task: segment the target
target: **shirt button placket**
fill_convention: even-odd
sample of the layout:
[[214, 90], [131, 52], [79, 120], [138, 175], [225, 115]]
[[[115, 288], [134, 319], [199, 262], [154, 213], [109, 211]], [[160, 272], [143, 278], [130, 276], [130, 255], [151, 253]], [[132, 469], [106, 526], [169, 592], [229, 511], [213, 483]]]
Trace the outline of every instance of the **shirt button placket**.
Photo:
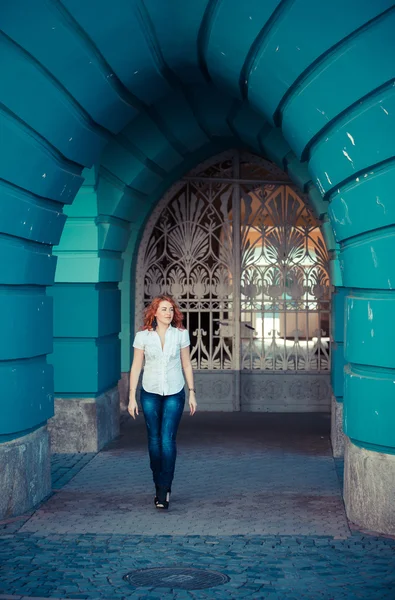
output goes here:
[[162, 395], [166, 395], [165, 382], [165, 378], [166, 362], [165, 357], [166, 356], [162, 355], [161, 359], [161, 363], [162, 387]]
[[165, 354], [164, 361], [164, 395], [167, 395], [168, 393], [168, 389], [167, 374], [167, 370], [168, 362], [167, 357]]

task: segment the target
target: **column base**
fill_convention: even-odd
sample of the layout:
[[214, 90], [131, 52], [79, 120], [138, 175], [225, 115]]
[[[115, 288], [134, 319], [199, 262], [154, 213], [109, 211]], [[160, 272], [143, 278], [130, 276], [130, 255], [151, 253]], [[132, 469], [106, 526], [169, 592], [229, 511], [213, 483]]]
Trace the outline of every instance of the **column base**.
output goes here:
[[51, 452], [56, 453], [68, 453], [97, 452], [109, 442], [119, 435], [120, 428], [119, 397], [118, 389], [114, 388], [95, 398], [55, 398], [55, 416], [47, 422], [51, 438]]
[[43, 426], [31, 433], [11, 441], [0, 443], [0, 518], [4, 519], [19, 515], [34, 508], [40, 502], [50, 494], [51, 488], [50, 444], [47, 426]]
[[345, 449], [345, 436], [343, 432], [343, 403], [337, 401], [335, 396], [332, 396], [331, 405], [331, 440], [333, 455], [336, 458], [343, 457]]
[[391, 455], [372, 451], [358, 447], [346, 437], [345, 452], [344, 498], [348, 520], [365, 529], [384, 534], [395, 535], [395, 455]]
[[129, 383], [130, 373], [128, 372], [121, 373], [121, 378], [118, 383], [119, 396], [120, 400], [120, 410], [121, 414], [127, 413], [127, 409], [129, 401]]

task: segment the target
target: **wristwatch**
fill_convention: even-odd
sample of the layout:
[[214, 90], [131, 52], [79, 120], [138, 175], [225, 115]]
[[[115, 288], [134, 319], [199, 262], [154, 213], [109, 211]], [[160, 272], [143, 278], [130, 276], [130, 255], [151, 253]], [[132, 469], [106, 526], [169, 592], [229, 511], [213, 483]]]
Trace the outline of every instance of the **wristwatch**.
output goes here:
[[192, 392], [196, 393], [196, 390], [193, 388], [189, 388], [189, 391], [194, 391]]

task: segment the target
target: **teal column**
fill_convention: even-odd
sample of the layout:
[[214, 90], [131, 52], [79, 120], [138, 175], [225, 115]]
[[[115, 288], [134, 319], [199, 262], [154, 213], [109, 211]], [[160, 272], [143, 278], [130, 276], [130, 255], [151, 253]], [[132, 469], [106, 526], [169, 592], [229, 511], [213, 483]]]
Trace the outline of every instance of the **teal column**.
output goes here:
[[345, 307], [346, 297], [349, 290], [340, 286], [334, 288], [331, 300], [331, 341], [332, 345], [331, 356], [331, 380], [333, 396], [332, 395], [331, 418], [331, 439], [333, 455], [336, 457], [343, 457], [345, 447], [344, 424], [344, 368], [345, 364], [344, 349], [345, 313]]
[[[81, 181], [76, 168], [74, 174], [63, 169], [61, 161], [53, 158], [26, 130], [16, 118], [1, 111], [0, 118], [1, 141], [0, 180], [0, 331], [0, 519], [20, 514], [38, 504], [51, 490], [49, 439], [46, 422], [54, 413], [53, 370], [46, 357], [52, 351], [53, 311], [52, 298], [47, 295], [47, 287], [53, 283], [57, 259], [52, 253], [52, 245], [58, 243], [65, 220], [62, 213], [63, 203], [71, 200]], [[35, 154], [35, 167], [30, 170], [27, 166]]]
[[[330, 333], [331, 341], [331, 385], [332, 389], [331, 408], [331, 440], [333, 455], [341, 458], [344, 454], [344, 448], [345, 442], [343, 420], [344, 374], [344, 366], [345, 362], [344, 353], [344, 322], [345, 300], [347, 291], [343, 286], [343, 278], [339, 259], [340, 251], [340, 245], [336, 242], [332, 225], [327, 214], [325, 214], [322, 227], [323, 234], [330, 259], [330, 264], [329, 268], [332, 287], [331, 302], [331, 329]], [[328, 202], [324, 203], [328, 206]]]
[[138, 249], [138, 242], [141, 232], [142, 224], [133, 223], [131, 226], [131, 233], [128, 245], [124, 255], [124, 261], [122, 282], [120, 283], [121, 301], [121, 377], [119, 386], [120, 396], [120, 407], [122, 412], [126, 412], [127, 408], [129, 392], [129, 375], [133, 356], [132, 349], [135, 326], [135, 321], [134, 308], [136, 288], [135, 270], [136, 256]]
[[58, 261], [54, 286], [50, 292], [54, 303], [54, 346], [50, 361], [54, 368], [55, 402], [55, 417], [50, 424], [53, 448], [59, 452], [96, 451], [117, 434], [119, 425], [119, 401], [117, 387], [120, 376], [120, 362], [121, 296], [118, 284], [122, 276], [122, 252], [126, 246], [129, 234], [129, 223], [117, 217], [101, 214], [98, 198], [98, 176], [96, 168], [86, 172], [86, 179], [72, 206], [67, 209], [68, 217], [60, 243], [55, 249]]
[[340, 287], [336, 287], [332, 295], [331, 304], [331, 319], [332, 359], [331, 380], [333, 393], [337, 402], [343, 402], [344, 392], [344, 368], [345, 364], [344, 351], [344, 328], [345, 306], [346, 297], [349, 292], [348, 288]]
[[[343, 344], [345, 368], [343, 388], [345, 447], [345, 477], [344, 496], [348, 517], [363, 528], [391, 534], [395, 534], [395, 387], [394, 319], [395, 269], [394, 253], [395, 239], [395, 204], [393, 200], [395, 181], [395, 154], [394, 35], [395, 13], [369, 2], [360, 2], [357, 10], [346, 2], [340, 20], [335, 12], [320, 11], [319, 19], [326, 24], [313, 44], [304, 47], [306, 52], [294, 52], [312, 24], [307, 20], [300, 19], [299, 27], [294, 27], [300, 3], [294, 3], [286, 9], [270, 38], [256, 53], [247, 78], [249, 100], [281, 126], [284, 136], [298, 157], [307, 162], [315, 184], [329, 204], [329, 216], [335, 233], [345, 298], [345, 323]], [[342, 363], [340, 339], [335, 340], [333, 380], [335, 395], [341, 394], [342, 380], [337, 375]], [[334, 311], [341, 314], [342, 298], [335, 293]], [[335, 323], [334, 336], [340, 337]]]
[[392, 317], [395, 312], [395, 265], [393, 257], [395, 210], [392, 198], [395, 182], [395, 169], [391, 163], [362, 178], [357, 178], [356, 184], [339, 191], [332, 199], [330, 210], [337, 236], [341, 243], [341, 260], [344, 282], [346, 286], [344, 355], [345, 361], [344, 400], [344, 430], [347, 437], [345, 458], [345, 501], [348, 515], [351, 521], [373, 530], [393, 534], [395, 518], [393, 499], [395, 491], [395, 358], [394, 349], [395, 323]]
[[[345, 316], [345, 390], [345, 431], [355, 445], [382, 452], [395, 453], [395, 410], [394, 401], [395, 359], [393, 342], [395, 331], [394, 320], [390, 318], [395, 307], [395, 293], [393, 289], [395, 270], [392, 248], [394, 241], [391, 224], [395, 217], [395, 211], [392, 197], [395, 181], [395, 168], [389, 165], [333, 197], [330, 208], [337, 236], [342, 246], [341, 258], [344, 282], [349, 290], [346, 297]], [[369, 217], [366, 221], [364, 213], [368, 211]], [[360, 207], [365, 206], [364, 212]]]
[[322, 227], [323, 234], [330, 259], [330, 275], [332, 287], [331, 304], [331, 341], [332, 345], [331, 350], [331, 381], [333, 394], [337, 402], [343, 402], [344, 376], [344, 314], [345, 292], [343, 285], [342, 276], [339, 259], [340, 249], [339, 245], [335, 239], [332, 226], [326, 214]]

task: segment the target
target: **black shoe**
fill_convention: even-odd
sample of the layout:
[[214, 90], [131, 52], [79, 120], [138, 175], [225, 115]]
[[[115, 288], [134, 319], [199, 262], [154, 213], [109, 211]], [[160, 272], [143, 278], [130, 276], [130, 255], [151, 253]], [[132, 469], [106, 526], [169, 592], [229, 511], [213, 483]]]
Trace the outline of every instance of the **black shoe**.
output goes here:
[[170, 490], [161, 487], [157, 487], [157, 495], [155, 496], [155, 500], [154, 500], [156, 508], [161, 509], [165, 509], [166, 511], [169, 507], [170, 495]]

